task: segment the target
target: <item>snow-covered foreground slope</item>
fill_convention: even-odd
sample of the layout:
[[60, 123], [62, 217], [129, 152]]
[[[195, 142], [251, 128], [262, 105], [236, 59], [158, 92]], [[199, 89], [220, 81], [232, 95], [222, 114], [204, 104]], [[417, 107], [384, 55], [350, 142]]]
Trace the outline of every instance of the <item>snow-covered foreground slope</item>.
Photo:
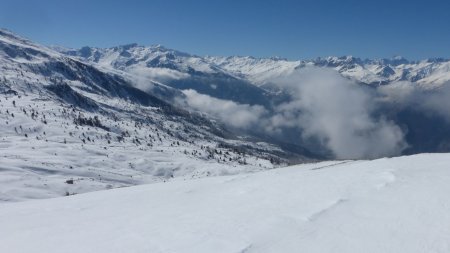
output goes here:
[[90, 193], [60, 198], [14, 203], [0, 204], [0, 252], [97, 252], [306, 252], [421, 252], [450, 252], [450, 167], [450, 154], [424, 154], [415, 156], [369, 161], [330, 162], [302, 165], [252, 174], [206, 178], [195, 180], [183, 180]]

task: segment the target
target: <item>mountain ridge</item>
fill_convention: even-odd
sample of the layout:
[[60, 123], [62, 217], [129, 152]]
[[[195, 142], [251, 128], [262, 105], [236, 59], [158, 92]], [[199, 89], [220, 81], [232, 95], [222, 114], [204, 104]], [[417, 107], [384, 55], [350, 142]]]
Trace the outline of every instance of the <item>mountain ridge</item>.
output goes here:
[[[0, 149], [1, 201], [18, 201], [30, 199], [55, 197], [105, 189], [170, 180], [177, 177], [186, 179], [269, 169], [289, 162], [291, 158], [302, 160], [304, 156], [286, 151], [255, 136], [233, 132], [220, 122], [180, 107], [168, 100], [164, 100], [162, 95], [137, 88], [127, 75], [119, 71], [107, 71], [97, 66], [57, 52], [8, 32], [0, 31]], [[167, 91], [171, 89], [155, 82], [162, 89]]]
[[[131, 44], [107, 48], [83, 47], [97, 52], [122, 49], [123, 56], [133, 57], [125, 52], [132, 48], [140, 48], [143, 54], [136, 56], [139, 60], [146, 59], [153, 56], [154, 63], [148, 67], [158, 67], [181, 70], [183, 72], [189, 72], [189, 68], [206, 73], [218, 72], [241, 78], [259, 86], [283, 74], [287, 74], [297, 69], [307, 66], [332, 67], [344, 76], [369, 85], [378, 85], [398, 81], [407, 81], [418, 82], [426, 85], [443, 83], [450, 80], [448, 74], [442, 79], [432, 77], [434, 71], [449, 72], [450, 60], [443, 58], [431, 58], [412, 61], [400, 56], [389, 58], [372, 59], [349, 56], [338, 56], [319, 57], [312, 59], [289, 60], [277, 57], [227, 56], [199, 56], [164, 47], [160, 45], [144, 46], [135, 43]], [[92, 62], [93, 60], [83, 56], [82, 49], [60, 50], [62, 52]], [[174, 60], [180, 61], [177, 56], [190, 58], [193, 62], [184, 61], [185, 65], [181, 68], [173, 64]], [[125, 63], [118, 63], [115, 68], [124, 68], [137, 62], [129, 61]], [[255, 77], [262, 74], [266, 76], [260, 77]], [[158, 58], [161, 54], [165, 57]]]

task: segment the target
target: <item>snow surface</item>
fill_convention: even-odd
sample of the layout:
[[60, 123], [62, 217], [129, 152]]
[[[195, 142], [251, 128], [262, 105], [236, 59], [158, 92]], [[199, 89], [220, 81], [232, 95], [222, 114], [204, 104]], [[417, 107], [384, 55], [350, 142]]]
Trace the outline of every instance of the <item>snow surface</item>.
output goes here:
[[[232, 135], [203, 117], [170, 107], [154, 97], [143, 99], [150, 104], [140, 102], [144, 94], [124, 91], [130, 84], [113, 74], [100, 71], [88, 64], [83, 63], [0, 29], [0, 202], [21, 201], [31, 199], [48, 198], [140, 184], [167, 181], [177, 177], [186, 179], [219, 175], [227, 175], [273, 168], [274, 155], [269, 152], [280, 153], [281, 149], [268, 143], [254, 142]], [[101, 125], [93, 125], [85, 120], [97, 118]], [[163, 88], [162, 84], [154, 82], [155, 87]], [[47, 89], [53, 87], [53, 92]]]
[[[117, 115], [122, 119], [116, 122], [112, 119], [101, 114], [86, 112], [73, 112], [71, 107], [49, 99], [31, 94], [19, 96], [0, 95], [0, 201], [20, 201], [39, 198], [47, 198], [98, 190], [171, 180], [175, 177], [192, 178], [217, 175], [226, 175], [274, 168], [268, 160], [245, 154], [245, 165], [240, 160], [240, 156], [232, 150], [218, 147], [217, 138], [196, 126], [190, 125], [179, 118], [172, 119], [161, 114], [157, 108], [141, 106], [110, 98], [106, 101], [101, 96], [93, 97], [96, 101], [108, 103], [111, 108], [120, 108], [123, 112]], [[73, 116], [79, 113], [87, 117], [98, 117], [110, 130], [94, 127], [73, 124]], [[137, 124], [132, 115], [153, 118], [153, 124]], [[116, 140], [124, 132], [130, 133], [130, 137], [125, 137], [123, 141]], [[230, 144], [242, 145], [240, 140], [228, 140]], [[254, 143], [263, 148], [267, 143]], [[33, 111], [38, 112], [36, 117], [31, 116]], [[198, 130], [197, 137], [191, 135]], [[67, 180], [74, 180], [68, 185]]]
[[97, 252], [259, 252], [368, 252], [393, 252], [397, 253], [450, 252], [450, 167], [450, 154], [424, 154], [415, 156], [369, 161], [340, 161], [301, 165], [250, 174], [205, 178], [193, 180], [182, 180], [89, 193], [59, 198], [12, 203], [0, 204], [0, 252], [18, 253], [23, 252]]

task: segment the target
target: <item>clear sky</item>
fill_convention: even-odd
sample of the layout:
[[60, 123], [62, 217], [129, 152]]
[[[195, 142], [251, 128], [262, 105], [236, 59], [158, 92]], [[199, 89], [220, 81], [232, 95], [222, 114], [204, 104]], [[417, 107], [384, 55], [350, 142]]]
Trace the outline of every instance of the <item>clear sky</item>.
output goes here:
[[386, 0], [331, 0], [327, 1], [319, 0], [191, 0], [126, 0], [121, 1], [79, 0], [0, 0], [0, 26], [41, 43], [49, 45], [59, 45], [76, 48], [87, 45], [91, 46], [106, 47], [135, 42], [144, 45], [161, 44], [167, 47], [200, 55], [250, 55], [258, 57], [277, 56], [293, 59], [314, 58], [318, 56], [340, 55], [351, 55], [364, 58], [383, 58], [400, 55], [410, 59], [437, 57], [450, 58], [450, 1]]

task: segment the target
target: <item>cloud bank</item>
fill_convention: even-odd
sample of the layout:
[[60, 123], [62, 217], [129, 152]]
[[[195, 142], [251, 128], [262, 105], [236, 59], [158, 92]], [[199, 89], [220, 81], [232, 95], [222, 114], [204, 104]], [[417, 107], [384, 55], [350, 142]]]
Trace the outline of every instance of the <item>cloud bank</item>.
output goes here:
[[408, 108], [427, 114], [434, 115], [445, 118], [450, 123], [450, 85], [444, 85], [438, 90], [425, 90], [418, 85], [408, 82], [400, 82], [374, 88], [368, 88], [357, 84], [343, 77], [334, 70], [322, 68], [304, 68], [284, 77], [271, 81], [290, 94], [291, 100], [276, 105], [269, 109], [262, 106], [253, 106], [215, 98], [197, 92], [193, 90], [185, 90], [184, 106], [206, 113], [235, 128], [250, 129], [257, 129], [271, 135], [283, 135], [287, 129], [297, 129], [299, 133], [298, 141], [308, 141], [313, 140], [335, 157], [341, 159], [367, 159], [398, 155], [409, 146], [405, 140], [405, 132], [394, 122], [383, 116], [383, 110], [398, 111]]
[[239, 104], [235, 102], [227, 100], [219, 99], [206, 95], [197, 93], [195, 90], [190, 89], [182, 91], [187, 98], [182, 102], [185, 103], [191, 108], [208, 114], [219, 119], [226, 124], [236, 128], [248, 128], [257, 124], [262, 118], [263, 120], [267, 112], [265, 108], [262, 106], [255, 105], [253, 106], [245, 104]]
[[316, 138], [338, 158], [347, 159], [372, 158], [397, 155], [406, 147], [401, 129], [392, 122], [382, 118], [377, 118], [373, 114], [375, 108], [372, 95], [369, 91], [341, 76], [334, 70], [309, 68], [298, 71], [287, 77], [275, 81], [285, 89], [289, 91], [293, 98], [292, 101], [277, 106], [275, 115], [272, 120], [274, 127], [286, 125], [300, 127], [303, 131], [302, 138]]
[[137, 88], [146, 91], [152, 91], [154, 87], [153, 81], [160, 83], [164, 83], [170, 81], [183, 79], [189, 77], [189, 75], [178, 71], [169, 69], [161, 68], [149, 68], [141, 66], [136, 66], [129, 69], [130, 77], [133, 81]]
[[415, 83], [407, 82], [397, 82], [378, 88], [378, 94], [382, 102], [387, 103], [397, 109], [409, 108], [421, 112], [430, 116], [438, 116], [450, 123], [450, 83], [445, 83], [437, 87], [425, 87]]

